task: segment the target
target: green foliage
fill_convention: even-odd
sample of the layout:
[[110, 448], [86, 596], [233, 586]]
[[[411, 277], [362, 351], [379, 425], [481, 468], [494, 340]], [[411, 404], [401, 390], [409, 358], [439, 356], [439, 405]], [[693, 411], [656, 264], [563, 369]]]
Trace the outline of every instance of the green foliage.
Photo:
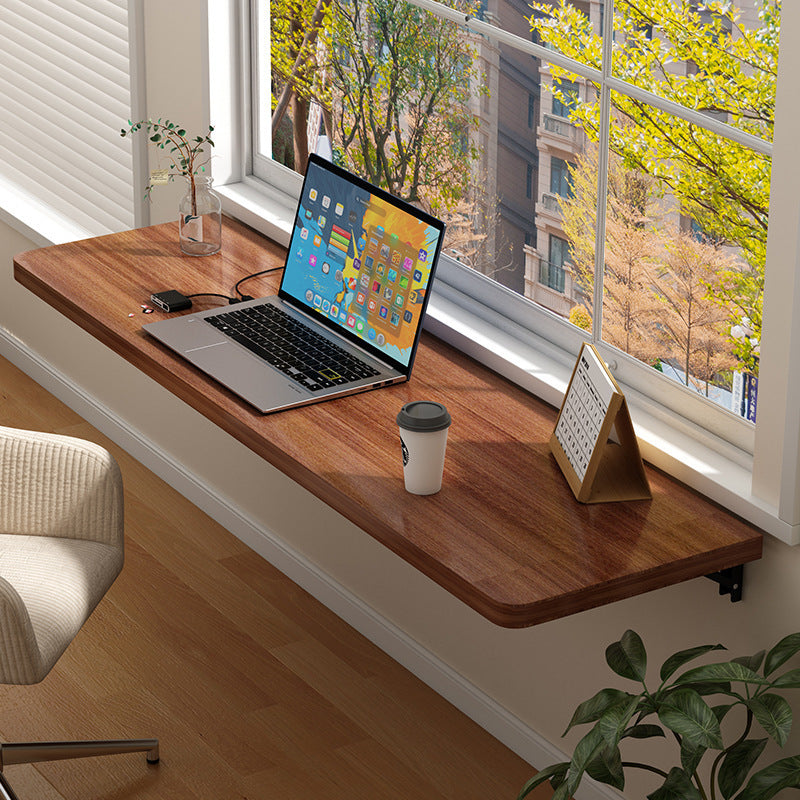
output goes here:
[[575, 305], [570, 311], [568, 319], [574, 325], [584, 330], [588, 331], [592, 331], [592, 322], [590, 312], [582, 305]]
[[[302, 171], [306, 129], [300, 106], [320, 105], [324, 126], [333, 148], [335, 161], [402, 198], [438, 211], [454, 208], [466, 194], [471, 174], [471, 163], [480, 155], [469, 139], [478, 122], [469, 109], [472, 96], [477, 90], [477, 53], [453, 23], [442, 20], [403, 0], [275, 0], [271, 6], [271, 36], [273, 119], [274, 132], [287, 122], [284, 116], [287, 95], [294, 97], [291, 125], [295, 168]], [[466, 0], [457, 0], [456, 5], [467, 13], [473, 10]]]
[[333, 110], [334, 139], [346, 155], [349, 168], [406, 200], [424, 203], [433, 209], [450, 208], [465, 194], [471, 175], [470, 163], [479, 155], [468, 143], [468, 132], [478, 125], [468, 108], [476, 77], [474, 51], [454, 26], [402, 0], [332, 0], [331, 24], [325, 35], [329, 49], [338, 54], [331, 62], [331, 91], [338, 101]]
[[[135, 122], [128, 120], [128, 127], [121, 129], [121, 136], [125, 137], [144, 129], [149, 139], [158, 149], [167, 151], [172, 167], [167, 173], [167, 179], [171, 181], [176, 175], [189, 178], [193, 189], [194, 185], [193, 177], [203, 170], [211, 157], [205, 153], [206, 144], [209, 148], [214, 146], [211, 136], [214, 129], [211, 125], [205, 135], [189, 138], [184, 128], [170, 121], [159, 119], [155, 121], [148, 119]], [[144, 195], [149, 198], [153, 185], [152, 175]], [[205, 159], [201, 160], [205, 154]]]
[[[769, 142], [773, 133], [781, 0], [761, 0], [760, 26], [751, 30], [739, 25], [739, 12], [731, 0], [710, 0], [701, 4], [670, 0], [617, 0], [614, 18], [615, 42], [612, 75], [687, 108], [700, 111]], [[756, 332], [754, 337], [733, 343], [740, 361], [750, 369], [756, 368], [752, 344], [760, 339], [761, 315], [769, 204], [771, 158], [617, 91], [610, 96], [615, 113], [610, 132], [610, 147], [629, 167], [656, 178], [664, 193], [672, 194], [711, 242], [739, 247], [748, 268], [727, 270], [717, 291], [721, 304], [737, 304]], [[602, 66], [602, 39], [582, 13], [566, 0], [553, 3], [534, 2], [531, 25], [545, 43], [573, 58], [600, 70]], [[569, 120], [583, 128], [593, 142], [599, 139], [600, 109], [595, 98], [573, 105]], [[564, 102], [570, 100], [558, 85], [576, 77], [562, 68], [552, 67], [555, 95]], [[681, 73], [675, 65], [690, 65]]]
[[[573, 795], [585, 774], [621, 790], [625, 787], [625, 770], [644, 769], [660, 777], [660, 785], [646, 797], [655, 800], [767, 800], [785, 788], [800, 788], [800, 756], [787, 757], [754, 771], [769, 738], [784, 747], [792, 724], [792, 708], [779, 692], [788, 688], [800, 688], [800, 669], [793, 669], [776, 676], [778, 669], [800, 651], [800, 633], [783, 638], [770, 651], [678, 671], [697, 658], [725, 648], [718, 644], [697, 646], [671, 655], [661, 666], [658, 685], [653, 691], [646, 685], [647, 655], [641, 636], [630, 630], [606, 649], [606, 662], [615, 674], [641, 685], [635, 693], [613, 688], [603, 689], [577, 707], [565, 733], [577, 725], [593, 725], [576, 746], [570, 761], [544, 768], [526, 783], [517, 798], [522, 800], [535, 788], [549, 780], [554, 791], [553, 800], [565, 800]], [[677, 765], [666, 767], [623, 761], [620, 744], [626, 739], [643, 739], [668, 736], [678, 743]], [[738, 738], [725, 745], [722, 723], [733, 712], [740, 725]], [[708, 783], [705, 787], [697, 769], [706, 758], [711, 764]], [[762, 728], [767, 737], [750, 738], [754, 722]], [[733, 720], [724, 729], [730, 731]]]

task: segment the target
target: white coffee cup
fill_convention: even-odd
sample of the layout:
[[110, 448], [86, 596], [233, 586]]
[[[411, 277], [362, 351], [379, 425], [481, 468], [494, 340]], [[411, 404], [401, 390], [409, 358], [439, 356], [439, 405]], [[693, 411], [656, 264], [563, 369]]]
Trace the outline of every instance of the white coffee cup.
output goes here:
[[420, 495], [434, 494], [441, 489], [448, 430], [451, 423], [451, 417], [444, 405], [431, 401], [414, 401], [403, 406], [397, 417], [401, 440], [405, 487], [408, 492]]

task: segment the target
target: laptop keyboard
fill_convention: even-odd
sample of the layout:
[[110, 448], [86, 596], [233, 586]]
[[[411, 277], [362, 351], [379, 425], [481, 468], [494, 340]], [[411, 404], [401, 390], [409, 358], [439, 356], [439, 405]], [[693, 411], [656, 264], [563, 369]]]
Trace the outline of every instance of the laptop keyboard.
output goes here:
[[275, 306], [265, 304], [242, 308], [203, 318], [207, 322], [261, 358], [310, 391], [315, 391], [349, 383], [378, 375], [378, 371]]

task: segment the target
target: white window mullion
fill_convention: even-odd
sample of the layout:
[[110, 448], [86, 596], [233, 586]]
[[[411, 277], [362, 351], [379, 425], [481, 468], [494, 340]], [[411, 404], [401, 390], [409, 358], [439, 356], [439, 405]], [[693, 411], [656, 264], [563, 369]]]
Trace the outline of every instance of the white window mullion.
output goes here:
[[609, 0], [604, 19], [603, 42], [603, 78], [600, 88], [600, 109], [598, 155], [598, 182], [595, 230], [595, 262], [592, 331], [592, 336], [595, 343], [602, 342], [603, 300], [603, 285], [605, 277], [605, 232], [606, 224], [611, 105], [611, 92], [608, 82], [612, 69], [614, 0]]

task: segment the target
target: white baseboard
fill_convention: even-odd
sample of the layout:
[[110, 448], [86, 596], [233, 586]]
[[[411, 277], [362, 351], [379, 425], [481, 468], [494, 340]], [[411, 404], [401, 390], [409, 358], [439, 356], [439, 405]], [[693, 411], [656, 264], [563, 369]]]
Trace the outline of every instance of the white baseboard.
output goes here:
[[[384, 617], [254, 519], [243, 513], [218, 493], [215, 487], [201, 480], [160, 447], [137, 430], [7, 331], [0, 327], [0, 353], [38, 383], [218, 522], [345, 621], [513, 751], [533, 765], [543, 766], [568, 759], [564, 753]], [[575, 798], [579, 800], [619, 800], [620, 795], [608, 787], [585, 780]]]

